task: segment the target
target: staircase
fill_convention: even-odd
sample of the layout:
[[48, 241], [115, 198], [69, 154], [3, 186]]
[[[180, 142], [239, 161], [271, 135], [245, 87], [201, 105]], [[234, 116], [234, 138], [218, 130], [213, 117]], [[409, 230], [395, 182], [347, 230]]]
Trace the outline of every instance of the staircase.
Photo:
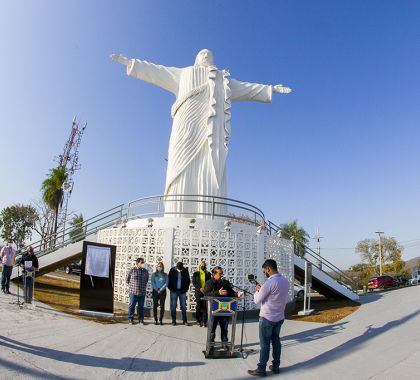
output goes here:
[[[130, 219], [164, 216], [164, 206], [165, 196], [153, 196], [131, 201], [126, 209], [122, 203], [83, 222], [83, 232], [78, 236], [72, 236], [73, 227], [68, 228], [44, 240], [31, 244], [39, 261], [39, 276], [64, 266], [81, 258], [83, 241], [96, 241], [98, 231], [107, 228], [124, 224]], [[312, 289], [327, 297], [355, 300], [359, 298], [357, 294], [353, 289], [357, 289], [356, 284], [349, 276], [327, 260], [317, 255], [313, 250], [305, 246], [305, 257], [294, 255], [294, 264], [295, 278], [303, 284], [305, 261], [312, 262]], [[224, 205], [229, 212], [225, 215], [218, 215], [214, 214], [205, 216], [218, 217], [236, 220], [241, 219], [248, 223], [253, 223], [263, 229], [270, 235], [278, 234], [280, 228], [266, 219], [262, 211], [251, 205], [235, 200], [217, 197], [207, 197], [212, 199], [205, 202], [211, 202], [214, 213], [215, 205]], [[14, 266], [11, 279], [18, 277], [18, 266]], [[186, 195], [177, 197], [199, 197], [198, 201], [203, 202], [203, 196]], [[233, 209], [240, 210], [242, 217], [234, 216]], [[20, 252], [16, 258], [17, 264], [21, 256]], [[243, 215], [245, 211], [250, 215]], [[188, 199], [193, 202], [198, 200]]]

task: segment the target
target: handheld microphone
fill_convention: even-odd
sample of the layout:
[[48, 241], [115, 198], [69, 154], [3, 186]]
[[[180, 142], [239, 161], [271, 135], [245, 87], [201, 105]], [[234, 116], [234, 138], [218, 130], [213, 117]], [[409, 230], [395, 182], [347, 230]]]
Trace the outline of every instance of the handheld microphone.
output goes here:
[[260, 285], [259, 284], [256, 279], [258, 278], [256, 276], [252, 274], [248, 274], [247, 278], [249, 279], [247, 280], [256, 285]]

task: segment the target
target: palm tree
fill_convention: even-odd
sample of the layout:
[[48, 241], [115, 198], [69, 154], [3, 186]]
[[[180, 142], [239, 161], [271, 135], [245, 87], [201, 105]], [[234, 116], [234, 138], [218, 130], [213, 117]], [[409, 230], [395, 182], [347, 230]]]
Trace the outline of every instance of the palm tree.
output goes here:
[[288, 239], [292, 239], [294, 244], [294, 253], [302, 257], [305, 255], [305, 246], [309, 240], [309, 235], [303, 228], [298, 226], [298, 220], [293, 220], [292, 222], [283, 224], [280, 227], [281, 233], [280, 237]]
[[58, 218], [59, 211], [63, 198], [64, 193], [63, 186], [67, 178], [67, 172], [65, 167], [61, 166], [50, 170], [48, 178], [43, 181], [41, 186], [42, 196], [43, 200], [47, 206], [49, 208], [54, 211], [54, 228], [52, 233], [54, 234], [57, 232]]
[[70, 224], [72, 227], [69, 233], [69, 236], [72, 242], [76, 242], [83, 239], [85, 237], [84, 232], [84, 226], [83, 228], [84, 219], [82, 214], [78, 215], [74, 215], [71, 221], [70, 220]]

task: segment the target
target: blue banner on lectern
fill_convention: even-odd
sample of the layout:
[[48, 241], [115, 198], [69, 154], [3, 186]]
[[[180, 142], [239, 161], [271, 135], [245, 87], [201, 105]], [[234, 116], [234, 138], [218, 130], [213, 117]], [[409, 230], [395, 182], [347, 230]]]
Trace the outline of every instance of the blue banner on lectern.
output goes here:
[[230, 316], [236, 313], [237, 304], [237, 300], [236, 298], [224, 297], [213, 298], [212, 309], [212, 314], [216, 316]]

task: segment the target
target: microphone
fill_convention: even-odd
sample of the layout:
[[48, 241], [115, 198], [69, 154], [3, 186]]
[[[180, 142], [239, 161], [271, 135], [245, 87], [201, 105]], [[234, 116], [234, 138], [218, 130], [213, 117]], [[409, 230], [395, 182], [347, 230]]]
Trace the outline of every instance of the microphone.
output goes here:
[[256, 285], [259, 285], [258, 281], [257, 283], [257, 278], [256, 276], [252, 274], [248, 274], [247, 278], [249, 279], [247, 280]]

